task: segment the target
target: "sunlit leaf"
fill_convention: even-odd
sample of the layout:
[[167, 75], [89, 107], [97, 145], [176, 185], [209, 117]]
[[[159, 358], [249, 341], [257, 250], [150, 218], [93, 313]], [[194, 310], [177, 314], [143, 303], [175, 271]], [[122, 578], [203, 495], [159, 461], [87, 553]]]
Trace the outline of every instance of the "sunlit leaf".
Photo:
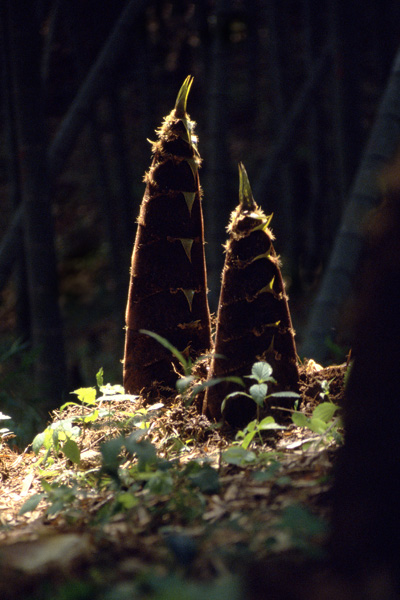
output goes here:
[[258, 383], [262, 383], [266, 381], [271, 377], [273, 370], [270, 364], [264, 361], [260, 361], [253, 364], [251, 373], [251, 377], [257, 381]]
[[92, 387], [88, 387], [90, 388], [80, 388], [70, 393], [77, 395], [79, 400], [83, 403], [90, 405], [91, 405], [95, 404], [96, 398], [96, 389]]
[[80, 451], [78, 446], [74, 440], [70, 439], [65, 442], [62, 447], [62, 451], [69, 460], [76, 464], [79, 464], [80, 460]]
[[103, 368], [101, 367], [96, 375], [96, 382], [98, 387], [100, 388], [103, 386], [104, 382], [103, 380], [104, 372]]
[[246, 465], [254, 462], [257, 458], [255, 453], [247, 450], [240, 446], [232, 446], [222, 453], [222, 459], [227, 463], [239, 466], [246, 466]]
[[332, 419], [335, 413], [339, 408], [339, 407], [331, 402], [324, 402], [319, 405], [314, 409], [313, 413], [313, 417], [321, 420], [327, 423]]
[[294, 424], [300, 427], [308, 427], [309, 423], [309, 419], [302, 413], [298, 412], [294, 412], [291, 416], [292, 420]]

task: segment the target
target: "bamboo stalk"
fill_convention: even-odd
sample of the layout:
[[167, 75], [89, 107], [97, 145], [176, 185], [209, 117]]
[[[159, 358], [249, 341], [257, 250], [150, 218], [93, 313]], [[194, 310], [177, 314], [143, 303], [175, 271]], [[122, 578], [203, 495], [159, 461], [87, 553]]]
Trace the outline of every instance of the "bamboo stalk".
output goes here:
[[[239, 163], [239, 204], [232, 214], [228, 227], [229, 237], [226, 247], [226, 254], [218, 312], [215, 351], [210, 370], [210, 378], [230, 376], [243, 376], [250, 373], [252, 364], [258, 360], [270, 362], [280, 390], [297, 390], [298, 372], [294, 336], [288, 304], [279, 264], [273, 245], [273, 234], [268, 227], [273, 215], [267, 216], [255, 203], [244, 165]], [[221, 417], [221, 405], [226, 395], [236, 389], [236, 384], [225, 382], [208, 388], [204, 403], [204, 411], [217, 420]], [[253, 401], [246, 402], [246, 398], [240, 397], [240, 401], [228, 403], [226, 417], [231, 424], [247, 422], [254, 417], [256, 407]]]
[[153, 157], [151, 168], [145, 176], [146, 188], [139, 215], [138, 226], [132, 258], [132, 266], [126, 317], [127, 324], [124, 363], [124, 385], [127, 392], [151, 394], [161, 387], [173, 388], [177, 376], [170, 352], [150, 337], [140, 333], [141, 328], [150, 330], [166, 338], [179, 350], [193, 357], [211, 348], [210, 317], [207, 299], [206, 273], [204, 251], [204, 231], [198, 170], [202, 161], [197, 149], [197, 139], [194, 133], [195, 124], [186, 112], [187, 99], [193, 80], [189, 75], [180, 89], [174, 108], [157, 131], [158, 140], [152, 143]]

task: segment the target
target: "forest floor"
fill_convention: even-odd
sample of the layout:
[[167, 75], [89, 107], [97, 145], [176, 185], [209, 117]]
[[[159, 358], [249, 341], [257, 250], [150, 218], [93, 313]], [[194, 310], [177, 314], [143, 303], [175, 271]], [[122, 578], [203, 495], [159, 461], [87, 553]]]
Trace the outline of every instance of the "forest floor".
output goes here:
[[[295, 425], [289, 412], [272, 409], [271, 413], [283, 429], [267, 431], [255, 436], [248, 448], [243, 448], [243, 439], [226, 429], [218, 429], [192, 407], [186, 408], [180, 399], [148, 408], [139, 397], [128, 397], [111, 388], [94, 403], [72, 404], [53, 414], [47, 435], [40, 438], [23, 452], [16, 452], [4, 442], [0, 450], [0, 598], [71, 600], [95, 599], [104, 600], [188, 598], [225, 599], [262, 598], [266, 580], [273, 598], [311, 598], [313, 594], [290, 596], [287, 591], [296, 580], [296, 568], [313, 561], [323, 566], [329, 526], [332, 471], [342, 432], [334, 418], [322, 432]], [[316, 406], [330, 401], [339, 407], [342, 403], [346, 364], [322, 368], [310, 361], [301, 366], [301, 398], [298, 409], [310, 421]], [[276, 567], [282, 557], [287, 557], [290, 570], [286, 573]], [[70, 432], [63, 438], [62, 430]]]

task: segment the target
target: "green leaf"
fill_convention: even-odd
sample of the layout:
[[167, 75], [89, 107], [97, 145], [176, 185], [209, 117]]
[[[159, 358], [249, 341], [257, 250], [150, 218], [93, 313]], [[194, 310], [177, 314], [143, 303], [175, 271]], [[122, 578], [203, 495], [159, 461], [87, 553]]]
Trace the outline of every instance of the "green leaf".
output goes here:
[[246, 450], [241, 446], [232, 446], [222, 453], [222, 459], [227, 463], [239, 466], [245, 466], [248, 464], [255, 462], [256, 458], [257, 458], [255, 453], [251, 451]]
[[303, 427], [308, 427], [309, 425], [309, 419], [302, 413], [298, 412], [294, 412], [291, 416], [293, 422], [296, 426]]
[[264, 418], [258, 425], [259, 430], [283, 430], [287, 428], [278, 424], [277, 424], [272, 416], [267, 416], [269, 417]]
[[76, 464], [79, 464], [80, 460], [80, 451], [78, 446], [74, 440], [70, 439], [65, 442], [65, 443], [62, 447], [62, 451], [69, 460]]
[[236, 391], [231, 393], [226, 396], [221, 405], [221, 412], [223, 413], [226, 407], [227, 401], [232, 398], [238, 396], [244, 396], [249, 398], [253, 398], [250, 395], [245, 392], [240, 391]]
[[91, 405], [95, 404], [96, 398], [96, 390], [93, 386], [88, 388], [80, 388], [70, 393], [75, 394], [76, 394], [81, 402], [86, 404]]
[[119, 456], [125, 441], [123, 437], [117, 437], [106, 442], [102, 444], [100, 448], [102, 456], [103, 467], [109, 472], [117, 472], [121, 460]]
[[156, 471], [146, 484], [144, 488], [149, 490], [153, 493], [159, 495], [163, 495], [170, 494], [173, 489], [173, 484], [174, 482], [172, 476], [168, 472], [164, 471]]
[[140, 329], [140, 333], [147, 335], [151, 337], [157, 341], [163, 346], [169, 350], [179, 361], [186, 370], [190, 366], [187, 360], [181, 352], [176, 348], [167, 340], [163, 337], [156, 333], [145, 329]]
[[249, 431], [244, 437], [243, 441], [242, 441], [241, 445], [243, 449], [247, 450], [250, 445], [256, 434], [256, 430], [252, 430], [254, 431]]
[[313, 417], [311, 417], [308, 426], [309, 429], [314, 432], [320, 434], [324, 433], [328, 426], [327, 423], [320, 419]]
[[264, 383], [253, 384], [249, 389], [249, 392], [252, 398], [257, 405], [262, 406], [263, 406], [267, 393], [268, 389], [268, 386]]
[[129, 453], [134, 454], [137, 456], [139, 463], [139, 471], [145, 470], [146, 466], [152, 465], [157, 461], [157, 457], [156, 448], [149, 440], [145, 439], [140, 439], [138, 442], [135, 435], [131, 435], [125, 442], [125, 446]]
[[45, 496], [45, 494], [41, 493], [37, 493], [39, 494], [35, 494], [25, 501], [21, 508], [20, 509], [18, 515], [22, 515], [28, 512], [31, 512], [36, 509], [40, 502]]
[[220, 487], [219, 476], [217, 471], [208, 464], [203, 464], [201, 468], [197, 473], [189, 474], [188, 477], [192, 484], [199, 487], [200, 491], [206, 494], [211, 494], [218, 493]]
[[270, 397], [283, 397], [296, 398], [300, 398], [301, 396], [297, 392], [287, 391], [281, 391], [279, 392], [275, 392], [271, 394], [270, 393]]
[[35, 454], [37, 455], [41, 448], [43, 447], [45, 439], [45, 435], [46, 435], [45, 431], [36, 435], [32, 443], [32, 448]]
[[258, 383], [262, 383], [269, 380], [272, 374], [273, 370], [270, 364], [261, 360], [260, 362], [254, 363], [252, 369], [250, 378], [251, 377], [257, 381]]
[[104, 371], [102, 366], [96, 375], [96, 382], [98, 387], [101, 388], [104, 384], [103, 378], [104, 374]]
[[319, 405], [314, 409], [313, 414], [313, 418], [317, 418], [327, 423], [332, 419], [335, 413], [339, 408], [339, 407], [331, 402], [324, 402]]
[[128, 510], [132, 508], [137, 505], [139, 501], [137, 497], [131, 493], [127, 491], [126, 492], [122, 492], [118, 494], [116, 499], [119, 505], [124, 509]]

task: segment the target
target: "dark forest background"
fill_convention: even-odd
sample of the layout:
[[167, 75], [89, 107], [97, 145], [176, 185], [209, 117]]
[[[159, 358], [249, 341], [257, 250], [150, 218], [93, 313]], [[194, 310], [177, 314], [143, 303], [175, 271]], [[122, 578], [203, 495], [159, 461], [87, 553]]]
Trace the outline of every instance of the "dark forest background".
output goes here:
[[[351, 344], [341, 323], [362, 243], [362, 233], [339, 234], [348, 207], [356, 193], [360, 217], [379, 200], [354, 184], [388, 84], [397, 73], [395, 59], [400, 39], [400, 4], [393, 0], [374, 2], [326, 0], [317, 4], [309, 0], [199, 0], [195, 1], [137, 0], [98, 3], [91, 0], [45, 0], [27, 3], [13, 0], [1, 4], [2, 113], [0, 143], [0, 409], [33, 431], [48, 410], [59, 406], [73, 388], [93, 384], [95, 374], [102, 365], [107, 381], [121, 381], [125, 308], [136, 219], [144, 189], [143, 176], [151, 161], [149, 139], [174, 104], [179, 87], [188, 74], [195, 76], [187, 110], [197, 123], [199, 149], [204, 161], [201, 171], [211, 309], [217, 308], [226, 224], [238, 198], [237, 162], [244, 161], [257, 203], [274, 215], [272, 224], [288, 290], [299, 354], [327, 363], [343, 361]], [[317, 334], [309, 325], [336, 242], [348, 259], [345, 284], [337, 282], [330, 295], [325, 324]], [[387, 128], [379, 138], [391, 141], [380, 155], [370, 145], [368, 157], [375, 157], [374, 167], [390, 159], [397, 144], [396, 128]]]

